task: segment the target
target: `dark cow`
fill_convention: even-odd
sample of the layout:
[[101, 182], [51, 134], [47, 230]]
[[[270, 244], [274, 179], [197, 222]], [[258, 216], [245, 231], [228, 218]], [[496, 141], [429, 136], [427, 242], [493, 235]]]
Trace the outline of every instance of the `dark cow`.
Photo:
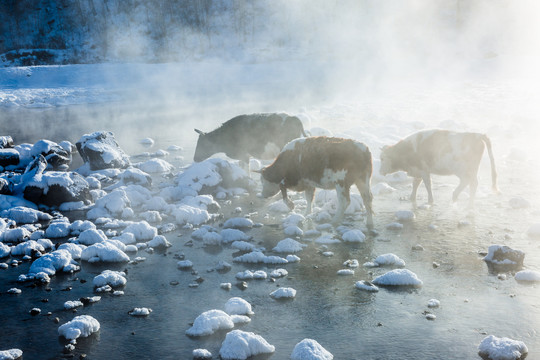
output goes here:
[[479, 166], [485, 147], [487, 148], [491, 164], [492, 186], [494, 191], [497, 192], [497, 176], [491, 143], [486, 135], [477, 133], [448, 131], [435, 129], [422, 131], [413, 134], [391, 146], [382, 147], [380, 173], [384, 175], [398, 171], [404, 171], [413, 178], [413, 187], [411, 197], [411, 201], [415, 202], [418, 187], [423, 180], [428, 193], [428, 203], [433, 203], [430, 174], [443, 175], [455, 175], [460, 179], [460, 183], [453, 193], [453, 201], [457, 200], [458, 196], [466, 186], [470, 186], [470, 204], [472, 205], [478, 184], [477, 175]]
[[[293, 139], [306, 135], [300, 118], [282, 113], [270, 113], [268, 114], [261, 114], [241, 115], [233, 118], [224, 123], [218, 128], [208, 133], [195, 129], [199, 136], [194, 156], [194, 161], [200, 162], [219, 152], [225, 153], [228, 157], [249, 163], [250, 156], [260, 159], [273, 159], [283, 146]], [[268, 154], [270, 146], [278, 147], [272, 154]]]
[[284, 201], [293, 210], [294, 205], [287, 195], [287, 188], [296, 191], [304, 191], [307, 202], [307, 213], [311, 212], [312, 202], [316, 188], [331, 189], [335, 188], [338, 196], [338, 207], [333, 222], [337, 225], [343, 218], [344, 213], [350, 202], [350, 185], [355, 184], [360, 192], [367, 212], [367, 226], [371, 229], [373, 225], [372, 212], [372, 195], [370, 187], [370, 183], [372, 172], [372, 158], [368, 147], [363, 143], [348, 139], [321, 136], [296, 139], [287, 144], [272, 164], [261, 170], [262, 192], [262, 197], [270, 197], [281, 191]]

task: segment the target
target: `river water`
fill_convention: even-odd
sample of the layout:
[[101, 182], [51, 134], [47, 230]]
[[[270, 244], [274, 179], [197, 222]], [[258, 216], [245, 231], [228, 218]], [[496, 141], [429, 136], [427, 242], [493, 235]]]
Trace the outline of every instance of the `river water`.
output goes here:
[[[490, 193], [489, 162], [485, 156], [480, 169], [480, 186], [475, 207], [469, 210], [466, 194], [455, 204], [451, 204], [451, 194], [458, 181], [451, 177], [434, 177], [435, 205], [415, 207], [403, 198], [410, 194], [410, 182], [390, 183], [397, 191], [374, 196], [376, 235], [370, 235], [364, 243], [328, 245], [334, 256], [321, 256], [321, 245], [308, 240], [300, 262], [284, 266], [290, 275], [275, 282], [251, 280], [244, 291], [234, 285], [229, 292], [220, 288], [222, 282], [236, 283], [235, 274], [246, 269], [271, 271], [275, 266], [232, 263], [236, 251], [228, 247], [206, 248], [199, 241], [188, 247], [191, 231], [180, 229], [166, 235], [173, 246], [163, 253], [139, 253], [147, 259], [139, 264], [119, 266], [82, 264], [82, 270], [72, 275], [56, 275], [48, 286], [32, 287], [16, 282], [19, 275], [27, 273], [30, 263], [0, 271], [0, 309], [2, 328], [0, 349], [18, 348], [23, 350], [25, 359], [61, 359], [64, 342], [57, 334], [58, 327], [78, 314], [89, 314], [100, 321], [100, 333], [79, 340], [73, 355], [86, 354], [91, 359], [190, 359], [193, 348], [207, 348], [217, 357], [225, 333], [199, 338], [188, 337], [185, 332], [198, 314], [211, 309], [222, 309], [229, 297], [240, 296], [253, 305], [252, 321], [238, 328], [259, 334], [277, 348], [274, 354], [255, 358], [287, 359], [296, 344], [305, 338], [315, 339], [338, 359], [477, 359], [478, 343], [489, 334], [525, 341], [531, 359], [540, 358], [540, 290], [537, 283], [517, 283], [509, 272], [504, 280], [489, 271], [482, 258], [490, 244], [503, 244], [525, 252], [525, 268], [540, 271], [540, 242], [525, 235], [530, 225], [540, 222], [538, 174], [535, 115], [509, 87], [479, 84], [451, 90], [452, 96], [446, 97], [424, 91], [402, 97], [366, 97], [340, 104], [330, 102], [297, 108], [286, 102], [279, 109], [276, 102], [242, 102], [222, 113], [222, 103], [200, 101], [197, 106], [166, 111], [159, 106], [120, 102], [108, 104], [78, 105], [40, 109], [2, 109], [2, 132], [13, 136], [16, 143], [33, 142], [40, 139], [77, 141], [83, 134], [99, 130], [113, 131], [121, 147], [132, 156], [147, 150], [138, 141], [150, 136], [157, 141], [153, 149], [165, 149], [170, 145], [183, 146], [182, 158], [172, 155], [165, 159], [179, 168], [190, 163], [196, 139], [193, 127], [204, 127], [208, 130], [238, 113], [276, 110], [301, 111], [311, 128], [325, 128], [338, 135], [346, 134], [366, 142], [377, 156], [377, 146], [406, 135], [416, 129], [434, 126], [460, 127], [487, 132], [493, 143], [502, 194]], [[423, 282], [422, 288], [391, 289], [382, 287], [378, 293], [367, 293], [354, 288], [357, 280], [368, 280], [389, 270], [358, 267], [353, 276], [337, 276], [347, 259], [358, 259], [361, 264], [385, 253], [394, 253], [406, 261], [406, 268], [416, 273]], [[237, 207], [265, 226], [248, 230], [254, 241], [269, 250], [285, 237], [280, 227], [281, 215], [267, 213], [268, 202], [252, 195], [221, 204], [225, 218], [234, 215]], [[63, 302], [93, 295], [92, 278], [105, 269], [124, 270], [128, 270], [125, 295], [118, 297], [103, 295], [101, 301], [78, 310], [77, 314], [63, 310]], [[387, 229], [397, 210], [413, 210], [417, 218], [399, 231]], [[275, 301], [268, 295], [279, 286], [297, 289], [296, 298], [286, 301]], [[194, 263], [197, 274], [177, 269], [175, 255], [182, 254]], [[133, 308], [145, 306], [154, 310], [147, 318], [130, 317], [127, 312]], [[508, 202], [517, 196], [529, 200], [530, 207], [516, 210]], [[210, 271], [221, 259], [234, 265], [226, 274]], [[439, 299], [442, 305], [434, 310], [426, 307], [430, 299]], [[22, 287], [22, 295], [5, 294], [10, 287]], [[422, 186], [419, 191], [419, 204], [425, 204], [427, 196]], [[205, 280], [196, 288], [188, 286], [199, 275]], [[41, 315], [33, 317], [27, 312], [34, 307], [42, 308]], [[364, 229], [364, 222], [349, 220], [355, 226]], [[427, 312], [437, 315], [434, 321], [426, 320]], [[423, 252], [412, 248], [417, 244], [423, 245]]]

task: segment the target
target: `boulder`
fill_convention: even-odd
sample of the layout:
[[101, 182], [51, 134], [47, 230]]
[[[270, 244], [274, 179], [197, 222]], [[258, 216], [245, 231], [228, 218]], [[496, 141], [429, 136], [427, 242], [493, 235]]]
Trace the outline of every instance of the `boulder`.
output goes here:
[[56, 143], [51, 141], [42, 139], [36, 142], [32, 147], [30, 151], [30, 155], [34, 158], [41, 155], [47, 160], [48, 167], [54, 170], [62, 170], [64, 171], [68, 169], [71, 162], [71, 153]]
[[14, 143], [12, 137], [10, 136], [0, 136], [0, 149], [12, 148], [14, 147]]
[[488, 254], [484, 258], [490, 272], [495, 273], [520, 270], [523, 266], [525, 254], [523, 251], [513, 249], [507, 246], [503, 245], [491, 245], [488, 249]]
[[87, 204], [91, 202], [90, 186], [83, 176], [74, 172], [63, 172], [53, 171], [43, 172], [47, 166], [47, 162], [43, 156], [40, 155], [30, 163], [21, 178], [22, 181], [20, 185], [23, 191], [24, 198], [34, 203], [54, 207], [66, 202], [77, 202], [81, 201]]
[[11, 165], [18, 165], [20, 160], [20, 155], [18, 151], [14, 149], [10, 148], [2, 148], [1, 145], [1, 139], [0, 142], [0, 166], [5, 167]]
[[129, 158], [119, 146], [112, 132], [101, 131], [90, 134], [83, 135], [80, 140], [76, 143], [76, 147], [84, 162], [87, 163], [92, 171], [113, 168], [126, 168], [131, 165]]

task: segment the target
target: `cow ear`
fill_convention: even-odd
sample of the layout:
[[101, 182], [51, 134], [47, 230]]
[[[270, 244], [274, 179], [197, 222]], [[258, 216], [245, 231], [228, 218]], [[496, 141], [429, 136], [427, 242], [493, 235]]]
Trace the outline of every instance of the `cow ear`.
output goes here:
[[204, 135], [206, 134], [202, 131], [198, 129], [194, 129], [195, 132], [202, 136], [203, 135]]

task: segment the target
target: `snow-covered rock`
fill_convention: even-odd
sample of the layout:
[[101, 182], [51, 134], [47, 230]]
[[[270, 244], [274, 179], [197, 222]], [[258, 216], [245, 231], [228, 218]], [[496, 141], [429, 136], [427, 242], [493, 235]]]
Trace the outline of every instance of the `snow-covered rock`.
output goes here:
[[285, 299], [294, 298], [296, 295], [296, 290], [293, 288], [280, 288], [270, 293], [270, 296], [275, 299]]
[[60, 326], [58, 330], [59, 335], [64, 337], [69, 340], [74, 340], [80, 337], [87, 337], [96, 332], [100, 330], [100, 323], [96, 319], [89, 315], [82, 315], [76, 317], [72, 320]]
[[214, 309], [204, 312], [197, 317], [194, 322], [192, 327], [187, 330], [186, 334], [190, 336], [203, 336], [210, 335], [219, 330], [228, 330], [234, 328], [234, 323], [230, 315], [221, 310]]
[[381, 285], [388, 286], [420, 286], [424, 283], [419, 279], [418, 279], [417, 275], [411, 271], [407, 269], [396, 269], [388, 272], [373, 279], [373, 284], [381, 286]]
[[89, 167], [92, 171], [110, 168], [127, 168], [130, 164], [129, 158], [118, 144], [112, 132], [99, 131], [89, 134], [83, 135], [76, 144], [77, 149], [83, 160]]
[[102, 287], [106, 285], [110, 285], [112, 287], [118, 287], [126, 285], [127, 281], [125, 272], [114, 271], [112, 270], [104, 270], [102, 273], [94, 277], [93, 282], [94, 287]]
[[329, 352], [321, 345], [315, 340], [307, 338], [296, 344], [291, 355], [291, 360], [333, 360], [333, 355]]
[[228, 300], [225, 304], [224, 308], [226, 313], [230, 315], [252, 315], [254, 314], [252, 310], [251, 304], [245, 300], [239, 297], [233, 297]]
[[272, 353], [275, 351], [275, 347], [271, 345], [263, 338], [259, 335], [250, 332], [246, 332], [239, 330], [233, 330], [227, 334], [225, 339], [222, 344], [220, 351], [221, 360], [244, 360], [256, 355], [268, 353]]
[[273, 248], [273, 251], [280, 253], [296, 253], [302, 251], [307, 245], [301, 243], [295, 240], [290, 238], [286, 238], [286, 239], [279, 241], [277, 245]]
[[482, 341], [478, 346], [479, 354], [482, 358], [492, 360], [517, 360], [524, 359], [528, 353], [528, 349], [524, 342], [511, 339], [506, 337], [500, 338], [494, 336], [494, 335], [490, 335], [485, 338]]

